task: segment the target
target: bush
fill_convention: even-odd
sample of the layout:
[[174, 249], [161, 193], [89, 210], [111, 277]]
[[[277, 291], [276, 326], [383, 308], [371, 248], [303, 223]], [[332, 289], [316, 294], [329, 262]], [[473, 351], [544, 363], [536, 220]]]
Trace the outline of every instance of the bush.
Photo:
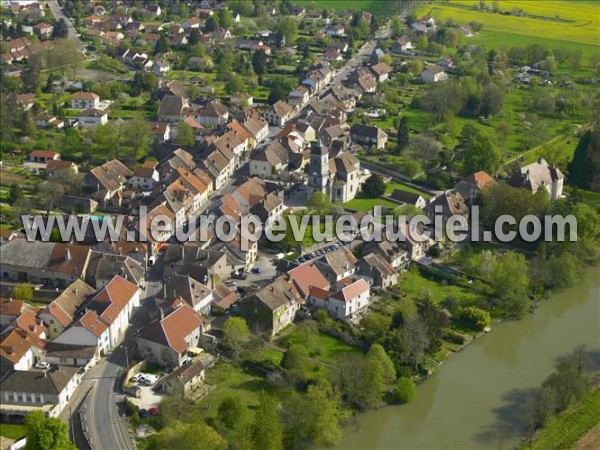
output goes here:
[[458, 332], [453, 330], [448, 329], [444, 331], [443, 339], [447, 341], [455, 344], [462, 345], [465, 343], [465, 336], [462, 334]]
[[416, 386], [414, 382], [411, 378], [400, 378], [394, 390], [394, 396], [397, 402], [402, 403], [407, 403], [411, 402], [414, 398], [416, 394]]
[[124, 403], [125, 411], [127, 416], [137, 416], [138, 413], [140, 408], [132, 402], [127, 398], [125, 398]]
[[457, 316], [460, 323], [464, 326], [468, 328], [472, 329], [476, 331], [481, 331], [485, 328], [489, 326], [491, 322], [490, 314], [488, 312], [476, 307], [465, 307], [459, 309]]

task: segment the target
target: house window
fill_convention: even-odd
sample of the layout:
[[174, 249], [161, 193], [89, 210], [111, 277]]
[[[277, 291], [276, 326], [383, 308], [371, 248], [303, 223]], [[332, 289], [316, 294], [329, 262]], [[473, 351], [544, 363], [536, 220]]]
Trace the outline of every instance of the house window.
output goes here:
[[19, 393], [18, 395], [17, 393], [17, 401], [19, 402], [23, 402], [23, 394]]
[[41, 400], [41, 395], [39, 394], [35, 394], [35, 403], [39, 403], [43, 402]]
[[15, 397], [13, 393], [9, 393], [8, 395], [8, 399], [9, 401], [13, 401], [13, 402], [15, 401]]

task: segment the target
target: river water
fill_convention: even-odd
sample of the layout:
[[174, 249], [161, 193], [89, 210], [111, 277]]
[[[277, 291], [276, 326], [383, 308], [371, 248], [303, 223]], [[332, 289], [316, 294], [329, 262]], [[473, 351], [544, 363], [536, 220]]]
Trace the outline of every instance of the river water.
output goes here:
[[432, 376], [419, 386], [415, 400], [408, 405], [392, 406], [358, 415], [356, 421], [346, 428], [343, 439], [337, 448], [344, 449], [471, 449], [514, 448], [518, 438], [515, 431], [518, 421], [514, 413], [527, 391], [538, 386], [552, 371], [555, 358], [570, 353], [577, 345], [585, 344], [590, 351], [600, 351], [600, 268], [590, 268], [576, 287], [553, 293], [538, 309], [536, 313], [515, 321], [508, 321], [495, 325], [493, 331], [477, 340], [452, 357]]

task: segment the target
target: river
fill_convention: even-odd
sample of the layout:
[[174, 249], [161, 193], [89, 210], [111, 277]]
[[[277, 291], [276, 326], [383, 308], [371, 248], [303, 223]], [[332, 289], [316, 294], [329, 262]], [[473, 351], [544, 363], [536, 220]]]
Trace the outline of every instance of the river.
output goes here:
[[411, 404], [387, 407], [360, 415], [346, 429], [338, 449], [465, 449], [514, 448], [517, 441], [514, 412], [526, 393], [539, 385], [552, 371], [555, 358], [570, 353], [578, 344], [585, 344], [589, 350], [600, 351], [600, 268], [590, 268], [585, 273], [581, 282], [575, 287], [553, 293], [548, 300], [543, 302], [535, 314], [495, 325], [492, 332], [480, 338], [452, 357], [432, 376], [418, 387], [417, 395]]

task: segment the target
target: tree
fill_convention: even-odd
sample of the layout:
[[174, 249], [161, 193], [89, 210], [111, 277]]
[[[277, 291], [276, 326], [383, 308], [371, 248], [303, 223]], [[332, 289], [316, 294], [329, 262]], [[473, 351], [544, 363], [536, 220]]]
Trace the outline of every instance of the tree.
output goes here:
[[491, 324], [491, 320], [489, 312], [485, 311], [473, 306], [465, 307], [459, 308], [457, 315], [459, 322], [468, 328], [472, 329], [476, 331], [482, 331]]
[[391, 30], [392, 36], [393, 38], [397, 38], [401, 36], [403, 31], [403, 26], [400, 17], [396, 16], [392, 19], [391, 26]]
[[147, 121], [140, 115], [137, 115], [126, 122], [123, 127], [123, 136], [126, 142], [132, 149], [132, 154], [134, 159], [137, 159], [144, 155], [147, 151], [150, 143], [150, 127]]
[[269, 95], [268, 100], [268, 104], [273, 104], [280, 100], [287, 101], [288, 93], [296, 87], [289, 79], [279, 76], [273, 78]]
[[407, 116], [403, 116], [400, 120], [398, 127], [397, 137], [398, 147], [399, 150], [402, 150], [408, 145], [410, 137], [409, 124], [409, 119]]
[[53, 38], [67, 38], [68, 36], [68, 27], [66, 21], [62, 18], [61, 18], [54, 24], [53, 33]]
[[568, 168], [570, 176], [569, 181], [573, 184], [584, 189], [600, 192], [600, 127], [597, 126], [592, 129], [587, 131], [582, 135], [576, 148], [574, 154], [572, 161], [568, 164]]
[[442, 148], [441, 144], [436, 140], [434, 136], [427, 134], [418, 134], [412, 138], [408, 148], [413, 158], [425, 165], [430, 166], [435, 165]]
[[305, 395], [295, 395], [288, 398], [283, 406], [283, 414], [286, 431], [286, 448], [303, 448], [314, 447], [319, 448], [331, 446], [339, 442], [342, 435], [340, 424], [340, 405], [339, 396], [335, 394], [329, 382], [324, 379], [318, 379], [316, 383], [309, 386]]
[[484, 134], [472, 125], [466, 125], [463, 129], [459, 138], [459, 144], [464, 151], [463, 173], [470, 174], [480, 171], [485, 171], [492, 174], [496, 171], [500, 162], [500, 155], [489, 137]]
[[423, 71], [423, 63], [420, 59], [416, 58], [409, 63], [408, 72], [415, 77], [419, 76]]
[[47, 417], [40, 411], [33, 411], [26, 415], [24, 424], [27, 442], [25, 448], [27, 450], [75, 450], [75, 447], [69, 439], [68, 432], [68, 426], [59, 419], [52, 417]]
[[177, 143], [183, 146], [193, 146], [195, 143], [195, 133], [193, 128], [189, 124], [182, 122], [176, 127], [175, 139]]
[[267, 66], [268, 58], [264, 50], [257, 50], [252, 56], [252, 65], [254, 72], [258, 75], [262, 75], [267, 71]]
[[504, 254], [499, 257], [490, 278], [490, 284], [502, 302], [503, 305], [509, 313], [518, 315], [524, 312], [528, 303], [529, 283], [530, 283], [529, 272], [529, 267], [524, 255], [515, 251], [511, 251]]
[[383, 390], [383, 374], [380, 366], [372, 363], [366, 356], [354, 353], [349, 353], [341, 356], [338, 360], [331, 372], [332, 383], [336, 389], [341, 395], [342, 399], [347, 405], [363, 410], [377, 407], [380, 403]]
[[39, 203], [39, 207], [41, 208], [45, 207], [48, 214], [53, 210], [63, 194], [62, 187], [57, 183], [51, 182], [53, 181], [48, 181], [37, 186], [36, 192], [37, 196], [36, 197]]
[[305, 345], [300, 344], [296, 344], [291, 346], [289, 350], [285, 354], [285, 356], [282, 362], [282, 366], [292, 375], [295, 380], [302, 382], [307, 379], [307, 370], [310, 364], [309, 353]]
[[199, 43], [200, 38], [200, 34], [199, 29], [195, 28], [191, 30], [190, 35], [188, 41], [189, 46], [192, 47]]
[[244, 344], [250, 336], [248, 326], [245, 320], [240, 317], [230, 317], [225, 323], [223, 327], [223, 346], [230, 351], [234, 360], [237, 361]]
[[330, 198], [325, 194], [321, 192], [316, 192], [307, 200], [307, 206], [309, 209], [317, 211], [320, 215], [326, 213], [331, 210], [332, 204]]
[[219, 22], [220, 26], [224, 28], [230, 28], [233, 24], [233, 18], [231, 12], [226, 8], [219, 8], [217, 15], [218, 13]]
[[389, 384], [393, 383], [396, 378], [396, 371], [393, 363], [387, 354], [384, 349], [380, 344], [377, 343], [372, 345], [367, 354], [367, 356], [372, 364], [378, 364], [381, 368], [384, 383]]
[[362, 332], [362, 336], [366, 341], [371, 343], [380, 341], [384, 338], [391, 325], [391, 317], [388, 315], [379, 314], [371, 311], [361, 322]]
[[283, 428], [276, 399], [263, 391], [259, 397], [259, 403], [256, 409], [252, 429], [252, 439], [255, 450], [279, 450], [283, 448]]
[[408, 403], [412, 401], [416, 395], [416, 386], [414, 382], [411, 378], [405, 377], [401, 377], [398, 381], [394, 390], [394, 397], [398, 403]]
[[298, 34], [298, 24], [291, 16], [287, 16], [279, 20], [278, 28], [278, 32], [279, 36], [285, 38], [286, 45], [291, 45], [295, 41]]
[[375, 34], [379, 28], [379, 24], [378, 22], [375, 14], [372, 14], [369, 26], [370, 26], [370, 30], [371, 34]]
[[502, 110], [503, 106], [504, 99], [505, 93], [503, 89], [494, 83], [489, 83], [483, 90], [481, 107], [480, 110], [480, 114], [484, 116], [490, 116], [494, 115], [498, 113]]
[[11, 205], [18, 201], [22, 196], [22, 189], [20, 184], [16, 183], [15, 183], [11, 185], [8, 196], [8, 200]]
[[114, 158], [120, 158], [121, 152], [121, 142], [122, 138], [119, 123], [115, 121], [110, 121], [106, 124], [95, 127], [92, 133], [92, 141], [98, 152]]
[[166, 37], [166, 36], [162, 35], [158, 40], [155, 45], [154, 54], [157, 55], [167, 53], [169, 50], [169, 42]]
[[247, 409], [239, 397], [231, 395], [224, 398], [218, 406], [217, 415], [217, 422], [227, 428], [234, 429], [241, 417], [247, 415]]
[[225, 89], [228, 94], [234, 94], [244, 92], [246, 87], [245, 84], [244, 79], [240, 76], [236, 74], [231, 74], [228, 81], [225, 86]]
[[372, 174], [365, 182], [362, 187], [362, 191], [365, 196], [369, 198], [378, 198], [384, 195], [386, 187], [382, 177], [377, 174]]
[[220, 24], [218, 16], [213, 14], [213, 15], [208, 18], [205, 23], [204, 30], [205, 33], [209, 33], [214, 31], [218, 28], [219, 28]]
[[22, 300], [28, 302], [32, 302], [34, 293], [32, 286], [26, 283], [24, 284], [19, 284], [13, 287], [11, 296], [17, 299]]
[[171, 426], [163, 428], [156, 436], [156, 446], [157, 450], [168, 450], [178, 448], [184, 448], [187, 450], [204, 450], [208, 449], [215, 450], [227, 450], [227, 443], [224, 438], [217, 433], [215, 429], [200, 421], [195, 421], [191, 423], [176, 422]]
[[61, 186], [63, 193], [73, 195], [78, 193], [81, 186], [81, 178], [73, 170], [67, 169], [61, 169], [63, 170], [58, 170], [52, 173], [51, 177], [51, 181]]

